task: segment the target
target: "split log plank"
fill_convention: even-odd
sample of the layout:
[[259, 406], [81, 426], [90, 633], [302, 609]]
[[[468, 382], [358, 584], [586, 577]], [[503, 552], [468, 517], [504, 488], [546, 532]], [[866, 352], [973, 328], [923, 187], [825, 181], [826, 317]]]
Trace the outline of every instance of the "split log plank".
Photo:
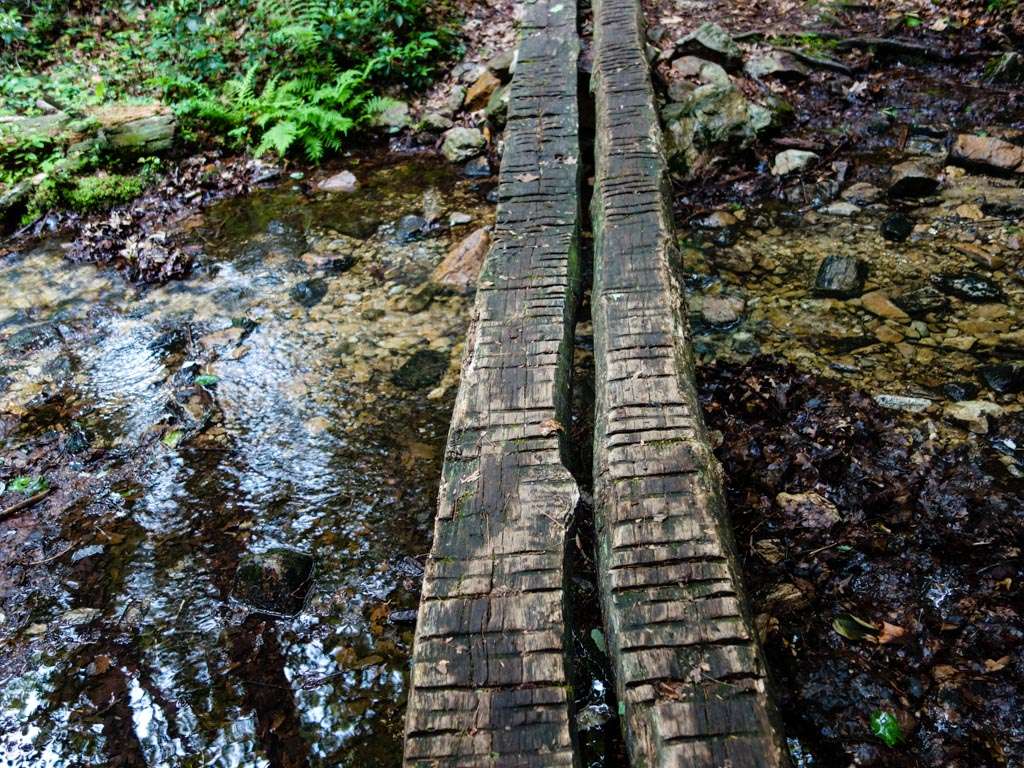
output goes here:
[[595, 243], [595, 282], [592, 300], [597, 375], [594, 467], [599, 576], [602, 606], [631, 765], [646, 768], [773, 768], [787, 763], [767, 692], [763, 661], [743, 607], [738, 572], [723, 511], [721, 471], [709, 445], [698, 402], [670, 209], [670, 188], [644, 43], [640, 0], [595, 0], [596, 183], [593, 204]]
[[578, 486], [563, 463], [564, 426], [568, 418], [574, 314], [579, 290], [580, 175], [577, 64], [579, 49], [576, 0], [537, 0], [521, 3], [519, 62], [512, 84], [493, 245], [482, 271], [446, 453], [433, 546], [427, 562], [415, 642], [405, 736], [405, 766], [424, 767], [553, 768], [576, 765], [566, 658], [565, 564], [568, 526], [579, 498]]

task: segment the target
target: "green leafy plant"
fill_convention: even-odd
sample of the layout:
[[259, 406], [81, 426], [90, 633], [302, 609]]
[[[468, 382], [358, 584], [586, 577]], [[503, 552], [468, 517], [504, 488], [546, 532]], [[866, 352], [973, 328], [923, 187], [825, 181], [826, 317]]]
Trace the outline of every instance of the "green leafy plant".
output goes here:
[[871, 714], [869, 723], [872, 734], [878, 738], [889, 747], [895, 747], [904, 741], [904, 735], [902, 729], [896, 716], [890, 711], [877, 710]]
[[8, 485], [8, 490], [30, 496], [43, 492], [49, 488], [49, 483], [44, 476], [23, 476], [14, 477]]

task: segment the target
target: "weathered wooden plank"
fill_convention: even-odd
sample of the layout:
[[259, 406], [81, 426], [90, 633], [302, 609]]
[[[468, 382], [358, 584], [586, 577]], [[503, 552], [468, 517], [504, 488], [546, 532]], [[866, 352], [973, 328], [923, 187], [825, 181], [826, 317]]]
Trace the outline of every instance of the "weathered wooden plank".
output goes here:
[[780, 766], [786, 762], [767, 693], [763, 663], [742, 605], [738, 575], [723, 517], [720, 469], [709, 447], [698, 404], [669, 205], [669, 184], [643, 39], [640, 0], [595, 0], [596, 185], [593, 206], [595, 241], [595, 282], [592, 300], [597, 375], [594, 473], [602, 604], [631, 763], [646, 768]]
[[405, 760], [406, 766], [496, 767], [575, 766], [565, 657], [567, 640], [564, 604], [566, 531], [580, 494], [562, 459], [562, 424], [567, 423], [573, 321], [578, 294], [579, 167], [576, 0], [537, 0], [521, 4], [519, 58], [511, 93], [493, 245], [482, 272], [446, 454], [433, 547], [427, 565], [416, 636], [406, 723]]

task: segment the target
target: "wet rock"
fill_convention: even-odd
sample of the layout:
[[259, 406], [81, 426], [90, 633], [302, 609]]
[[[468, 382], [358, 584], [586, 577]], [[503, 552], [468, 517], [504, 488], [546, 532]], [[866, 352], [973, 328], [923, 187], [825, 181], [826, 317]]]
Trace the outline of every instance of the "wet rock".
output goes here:
[[1024, 54], [1016, 51], [1012, 51], [1001, 54], [988, 65], [988, 77], [992, 80], [1019, 84], [1024, 83]]
[[1003, 408], [992, 402], [980, 400], [973, 400], [951, 403], [946, 405], [943, 412], [946, 418], [963, 426], [972, 432], [978, 434], [986, 434], [990, 429], [989, 417], [997, 418], [1003, 414]]
[[420, 130], [430, 133], [440, 133], [452, 128], [454, 124], [452, 119], [437, 111], [431, 111], [424, 114], [421, 120]]
[[493, 93], [502, 86], [501, 80], [492, 72], [485, 70], [468, 89], [463, 107], [469, 112], [485, 108]]
[[433, 225], [443, 216], [444, 210], [444, 202], [441, 194], [436, 187], [432, 187], [424, 191], [422, 199], [422, 208], [423, 216], [429, 224]]
[[60, 333], [51, 324], [42, 324], [21, 329], [7, 338], [5, 345], [9, 352], [20, 354], [33, 349], [42, 348], [60, 340]]
[[867, 266], [855, 257], [839, 255], [832, 255], [825, 258], [819, 267], [814, 286], [814, 291], [817, 295], [822, 296], [841, 298], [849, 298], [857, 296], [862, 292], [867, 275]]
[[428, 349], [416, 351], [392, 376], [392, 382], [399, 388], [412, 391], [430, 389], [436, 387], [442, 380], [449, 367], [449, 355], [444, 352]]
[[102, 610], [94, 608], [77, 608], [64, 612], [60, 617], [59, 624], [64, 627], [77, 627], [92, 623], [102, 616]]
[[483, 133], [479, 130], [459, 126], [448, 130], [444, 135], [444, 140], [442, 146], [442, 153], [446, 159], [453, 163], [466, 161], [481, 153], [486, 143]]
[[861, 296], [861, 304], [865, 309], [875, 315], [886, 319], [903, 321], [909, 319], [908, 314], [893, 302], [884, 291], [872, 291]]
[[505, 85], [493, 93], [485, 108], [485, 116], [492, 123], [500, 128], [505, 127], [507, 120], [508, 108], [510, 100], [511, 86]]
[[350, 193], [356, 191], [359, 185], [357, 179], [354, 174], [349, 171], [343, 171], [320, 182], [318, 188], [322, 191], [338, 193]]
[[460, 292], [471, 292], [475, 285], [485, 258], [490, 246], [490, 235], [488, 227], [481, 227], [469, 235], [451, 249], [443, 261], [435, 270], [432, 276], [432, 281]]
[[304, 307], [309, 308], [313, 307], [321, 301], [327, 293], [328, 287], [326, 281], [321, 278], [315, 278], [303, 281], [294, 285], [290, 291], [290, 295], [293, 300]]
[[895, 197], [921, 197], [933, 194], [939, 187], [938, 170], [930, 163], [919, 160], [911, 160], [894, 166], [891, 175], [889, 193]]
[[733, 227], [739, 223], [737, 218], [731, 213], [727, 211], [714, 211], [707, 215], [699, 218], [694, 223], [699, 227], [703, 229], [719, 229]]
[[455, 85], [437, 108], [437, 112], [444, 117], [450, 118], [462, 108], [466, 95], [466, 88], [460, 85]]
[[952, 150], [952, 159], [961, 163], [972, 166], [981, 166], [990, 170], [1012, 173], [1024, 173], [1024, 148], [999, 138], [988, 136], [979, 136], [967, 134], [959, 134]]
[[931, 313], [942, 315], [949, 311], [950, 305], [948, 298], [941, 292], [930, 286], [923, 286], [893, 298], [894, 303], [912, 317], [921, 318]]
[[790, 173], [801, 171], [820, 158], [816, 153], [808, 151], [795, 149], [790, 149], [779, 153], [775, 157], [771, 172], [773, 175], [778, 176], [786, 175]]
[[787, 516], [804, 528], [827, 528], [841, 521], [841, 516], [836, 505], [826, 498], [816, 492], [798, 493], [800, 494], [781, 493], [776, 496], [776, 504], [784, 511]]
[[1018, 394], [1024, 391], [1024, 363], [1001, 363], [980, 368], [979, 374], [983, 382], [991, 389], [999, 394]]
[[739, 297], [725, 296], [709, 296], [704, 298], [701, 315], [704, 322], [710, 325], [720, 327], [728, 327], [739, 321], [745, 309], [746, 304], [745, 300]]
[[74, 564], [89, 558], [101, 555], [105, 552], [105, 546], [98, 544], [93, 544], [78, 549], [70, 555], [70, 563]]
[[1001, 288], [992, 280], [979, 274], [963, 273], [938, 275], [932, 278], [933, 283], [944, 293], [957, 297], [967, 302], [978, 303], [1000, 302], [1005, 300], [1005, 295]]
[[780, 79], [791, 80], [797, 80], [806, 77], [809, 69], [801, 63], [791, 53], [775, 50], [756, 53], [748, 58], [744, 66], [744, 71], [751, 77], [755, 79], [762, 79], [773, 76]]
[[468, 161], [463, 167], [462, 171], [463, 175], [469, 178], [486, 178], [492, 175], [492, 171], [489, 160], [484, 156], [479, 156]]
[[511, 78], [515, 71], [518, 57], [518, 49], [510, 49], [496, 54], [489, 59], [486, 64], [487, 68], [499, 78], [503, 82], [508, 82]]
[[63, 450], [67, 453], [72, 455], [82, 453], [89, 449], [90, 445], [90, 441], [86, 432], [78, 424], [73, 424], [65, 435], [63, 445]]
[[395, 224], [395, 239], [401, 243], [407, 243], [424, 238], [429, 231], [430, 225], [426, 218], [412, 214], [403, 217]]
[[906, 240], [912, 234], [914, 227], [913, 222], [904, 214], [898, 212], [891, 214], [884, 219], [880, 226], [880, 233], [884, 239], [894, 242], [901, 242]]
[[412, 124], [409, 105], [405, 102], [396, 100], [390, 100], [386, 107], [374, 116], [372, 122], [375, 127], [384, 129], [391, 133], [396, 133]]
[[470, 223], [474, 220], [472, 216], [463, 212], [456, 211], [450, 214], [449, 219], [449, 226], [453, 227], [465, 225]]
[[389, 622], [394, 625], [414, 625], [418, 617], [418, 612], [414, 609], [409, 610], [392, 611], [388, 616]]
[[844, 217], [851, 217], [861, 212], [861, 208], [851, 203], [843, 201], [844, 202], [834, 202], [819, 209], [820, 213], [833, 216]]
[[925, 398], [886, 394], [874, 395], [874, 400], [882, 407], [888, 409], [911, 413], [918, 413], [922, 412], [932, 405], [932, 401]]
[[664, 114], [666, 125], [666, 144], [670, 159], [677, 170], [683, 170], [691, 174], [708, 164], [711, 159], [703, 154], [718, 145], [727, 143], [735, 150], [749, 145], [759, 133], [771, 125], [772, 115], [769, 109], [749, 101], [736, 86], [701, 85], [684, 102], [669, 105]]
[[439, 285], [429, 281], [424, 283], [408, 293], [401, 302], [401, 306], [404, 311], [410, 314], [416, 314], [426, 310], [432, 303], [439, 291]]
[[703, 83], [724, 86], [731, 86], [731, 81], [727, 72], [718, 64], [693, 56], [684, 56], [672, 62], [672, 70], [677, 76], [685, 78], [697, 78]]
[[735, 67], [740, 64], [742, 55], [738, 46], [729, 34], [721, 27], [714, 23], [706, 22], [691, 33], [677, 42], [675, 49], [676, 55], [693, 55], [708, 59], [727, 67]]
[[294, 616], [301, 612], [313, 582], [314, 564], [313, 558], [304, 553], [284, 548], [274, 548], [265, 552], [248, 554], [242, 557], [236, 573], [232, 594], [235, 599], [253, 611], [282, 616]]
[[956, 402], [975, 399], [978, 393], [978, 387], [968, 382], [949, 382], [942, 385], [941, 390], [945, 397]]
[[842, 199], [862, 207], [870, 205], [877, 202], [881, 199], [883, 194], [882, 190], [871, 184], [863, 182], [859, 182], [852, 185], [842, 192]]

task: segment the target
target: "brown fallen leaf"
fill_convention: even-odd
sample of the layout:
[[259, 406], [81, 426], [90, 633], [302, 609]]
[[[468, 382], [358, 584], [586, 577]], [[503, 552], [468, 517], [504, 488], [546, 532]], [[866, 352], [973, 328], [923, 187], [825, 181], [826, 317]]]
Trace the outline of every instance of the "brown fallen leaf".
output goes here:
[[565, 431], [564, 427], [557, 419], [548, 419], [540, 423], [540, 427], [543, 435], [548, 436], [559, 433], [564, 433]]
[[906, 634], [906, 630], [899, 626], [882, 621], [882, 629], [877, 638], [878, 644], [886, 644], [901, 641]]
[[1010, 661], [1010, 656], [1004, 656], [997, 660], [988, 659], [984, 661], [986, 671], [990, 673], [1000, 671], [1008, 665]]

